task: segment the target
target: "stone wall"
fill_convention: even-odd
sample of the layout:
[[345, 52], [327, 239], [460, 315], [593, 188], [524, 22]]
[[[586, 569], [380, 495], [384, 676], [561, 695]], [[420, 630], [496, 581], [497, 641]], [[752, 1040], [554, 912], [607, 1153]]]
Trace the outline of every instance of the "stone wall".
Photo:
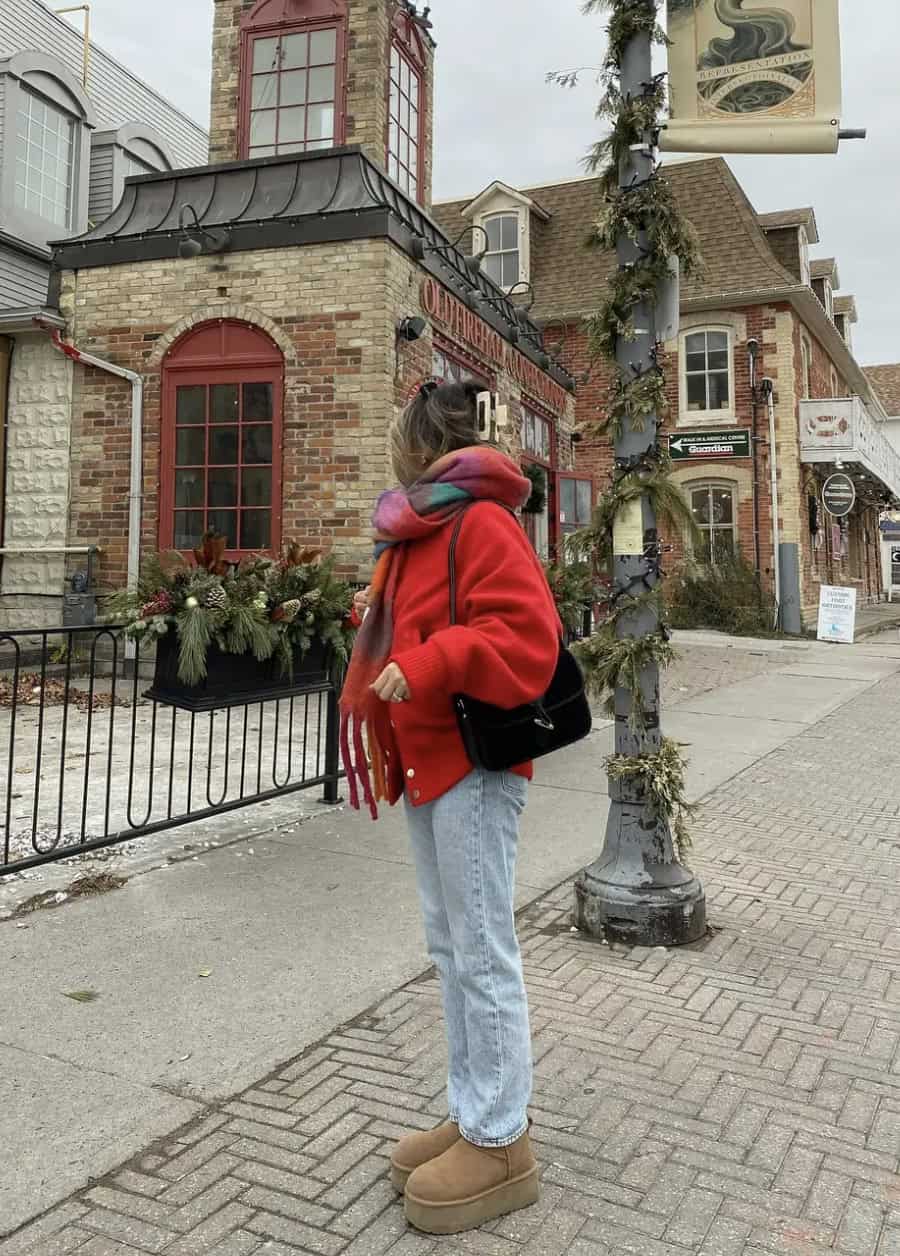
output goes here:
[[[15, 549], [43, 548], [94, 543], [96, 533], [68, 536], [70, 406], [72, 394], [72, 364], [52, 347], [45, 333], [16, 336], [9, 381], [6, 463], [5, 546]], [[3, 556], [0, 580], [0, 624], [7, 629], [60, 624], [65, 560], [63, 554]]]

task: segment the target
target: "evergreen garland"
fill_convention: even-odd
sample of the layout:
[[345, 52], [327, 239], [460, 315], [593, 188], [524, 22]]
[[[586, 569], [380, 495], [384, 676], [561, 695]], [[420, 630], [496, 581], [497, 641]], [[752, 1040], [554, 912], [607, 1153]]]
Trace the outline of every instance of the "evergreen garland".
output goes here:
[[612, 755], [605, 761], [611, 782], [626, 782], [636, 795], [644, 798], [649, 820], [654, 827], [663, 818], [670, 825], [675, 853], [679, 861], [684, 861], [692, 845], [687, 823], [694, 811], [686, 796], [684, 774], [686, 763], [678, 743], [665, 737], [657, 753], [636, 756]]
[[[634, 97], [621, 91], [621, 69], [627, 47], [635, 37], [648, 36], [656, 43], [668, 42], [658, 22], [658, 0], [583, 0], [584, 13], [609, 13], [609, 47], [600, 77], [603, 93], [597, 113], [608, 133], [592, 150], [587, 165], [598, 174], [604, 204], [587, 245], [613, 254], [623, 238], [639, 247], [635, 262], [619, 265], [596, 312], [586, 322], [592, 353], [607, 360], [613, 372], [606, 412], [593, 426], [594, 432], [619, 439], [626, 430], [641, 432], [654, 415], [663, 420], [668, 409], [664, 374], [654, 356], [649, 368], [625, 368], [616, 360], [620, 342], [636, 340], [638, 307], [653, 310], [678, 258], [681, 275], [695, 275], [700, 265], [696, 234], [680, 211], [669, 183], [654, 169], [649, 177], [620, 188], [620, 173], [632, 150], [656, 146], [666, 99], [666, 76], [656, 76]], [[629, 620], [648, 608], [662, 616], [660, 546], [655, 538], [645, 547], [645, 573], [638, 579], [612, 586], [607, 618], [594, 637], [576, 647], [591, 689], [605, 698], [608, 713], [615, 716], [615, 692], [620, 686], [631, 694], [629, 725], [634, 733], [647, 728], [644, 688], [648, 667], [668, 667], [674, 656], [665, 624], [647, 636], [635, 637], [624, 631]], [[620, 511], [646, 498], [660, 526], [697, 540], [697, 527], [686, 499], [670, 478], [671, 464], [658, 439], [652, 448], [635, 458], [616, 461], [612, 484], [596, 508], [591, 526], [572, 541], [592, 551], [597, 572], [613, 572], [613, 530]], [[644, 801], [653, 822], [668, 820], [679, 858], [688, 848], [687, 820], [690, 814], [684, 791], [684, 764], [678, 744], [666, 738], [656, 753], [631, 756], [614, 754], [607, 763], [611, 781], [627, 782], [629, 791]]]

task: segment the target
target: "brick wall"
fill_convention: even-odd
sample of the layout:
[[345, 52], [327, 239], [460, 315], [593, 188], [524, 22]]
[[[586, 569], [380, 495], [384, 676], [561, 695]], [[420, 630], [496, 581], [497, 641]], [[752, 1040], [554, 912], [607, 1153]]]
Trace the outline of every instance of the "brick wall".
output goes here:
[[[141, 373], [145, 382], [143, 552], [158, 546], [162, 367], [168, 349], [187, 329], [214, 318], [239, 319], [264, 329], [286, 358], [283, 445], [283, 537], [334, 551], [345, 573], [361, 580], [370, 571], [370, 516], [377, 495], [390, 483], [388, 427], [397, 407], [405, 403], [414, 384], [431, 375], [431, 338], [396, 347], [394, 328], [401, 317], [422, 313], [420, 287], [423, 274], [413, 262], [384, 240], [231, 254], [224, 258], [150, 262], [64, 274], [61, 305], [70, 323], [70, 335], [81, 347]], [[126, 577], [128, 504], [130, 389], [125, 382], [90, 368], [76, 367], [72, 427], [70, 535], [100, 537], [104, 549], [97, 572], [102, 589], [120, 588]], [[511, 378], [501, 374], [496, 387], [512, 414], [513, 454], [518, 452], [521, 389]], [[572, 412], [560, 424], [565, 457], [570, 461]]]
[[[345, 142], [362, 146], [380, 167], [385, 168], [388, 137], [388, 93], [392, 18], [396, 7], [396, 0], [347, 0], [346, 113]], [[210, 161], [214, 164], [238, 159], [238, 118], [240, 91], [241, 17], [253, 8], [255, 0], [215, 0], [212, 54]], [[429, 52], [425, 86], [427, 99], [424, 196], [426, 206], [431, 204], [433, 152], [433, 122], [434, 70], [433, 53]]]
[[[881, 589], [877, 510], [858, 508], [851, 521], [850, 555], [842, 560], [834, 554], [828, 519], [823, 517], [824, 543], [817, 549], [809, 530], [808, 495], [818, 491], [814, 471], [800, 462], [799, 404], [802, 394], [801, 336], [810, 344], [812, 396], [834, 396], [833, 361], [820, 343], [805, 330], [789, 305], [683, 315], [681, 332], [693, 327], [731, 325], [733, 333], [735, 400], [734, 418], [723, 420], [721, 426], [753, 427], [747, 340], [754, 337], [760, 344], [759, 375], [774, 382], [778, 499], [780, 541], [797, 544], [800, 560], [802, 611], [805, 624], [815, 623], [821, 583], [837, 583], [857, 587], [861, 603], [879, 596]], [[577, 448], [578, 470], [593, 477], [601, 493], [611, 482], [613, 463], [612, 441], [589, 436], [591, 425], [605, 413], [611, 373], [604, 362], [591, 362], [585, 334], [579, 323], [547, 326], [547, 341], [563, 340], [563, 363], [579, 380], [576, 401], [577, 423], [585, 429], [585, 439]], [[753, 468], [751, 460], [736, 460], [713, 463], [675, 464], [674, 479], [683, 486], [702, 479], [724, 479], [736, 484], [739, 544], [747, 561], [755, 565]], [[761, 405], [757, 413], [759, 512], [759, 546], [765, 588], [774, 589], [774, 556], [767, 409]], [[661, 359], [666, 373], [670, 415], [662, 431], [674, 433], [679, 419], [678, 346], [669, 344]], [[674, 537], [670, 569], [683, 560], [681, 537]], [[838, 396], [846, 394], [846, 383], [837, 373]]]

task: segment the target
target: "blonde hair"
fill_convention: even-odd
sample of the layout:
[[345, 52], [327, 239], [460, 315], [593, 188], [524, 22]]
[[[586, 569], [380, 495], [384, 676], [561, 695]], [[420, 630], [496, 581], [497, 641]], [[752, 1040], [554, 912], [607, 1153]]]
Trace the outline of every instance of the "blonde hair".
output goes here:
[[425, 383], [414, 399], [393, 423], [391, 429], [391, 453], [394, 472], [401, 484], [408, 486], [416, 482], [433, 462], [447, 453], [479, 443], [477, 407], [477, 396], [483, 389], [473, 381], [458, 383]]

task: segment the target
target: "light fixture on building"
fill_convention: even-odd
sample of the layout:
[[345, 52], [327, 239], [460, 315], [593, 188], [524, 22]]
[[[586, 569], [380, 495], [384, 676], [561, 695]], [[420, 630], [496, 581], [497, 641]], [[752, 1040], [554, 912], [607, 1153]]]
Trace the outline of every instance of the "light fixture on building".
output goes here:
[[431, 243], [419, 236], [413, 237], [411, 249], [414, 259], [420, 262], [424, 261], [428, 254], [434, 252], [445, 252], [451, 249], [456, 249], [470, 231], [478, 231], [482, 233], [485, 243], [484, 248], [472, 255], [466, 255], [464, 259], [467, 269], [475, 276], [480, 274], [483, 261], [489, 251], [489, 241], [486, 230], [482, 226], [477, 225], [470, 228], [465, 228], [453, 243]]
[[519, 289], [524, 289], [529, 295], [529, 300], [517, 307], [520, 317], [522, 313], [529, 315], [536, 299], [535, 289], [532, 283], [528, 281], [520, 281], [509, 289], [506, 295], [510, 300], [515, 296], [519, 295]]
[[410, 316], [403, 318], [397, 325], [397, 339], [410, 343], [420, 340], [427, 330], [428, 324], [424, 318], [417, 316]]
[[[184, 260], [195, 258], [204, 253], [216, 254], [224, 252], [231, 244], [231, 232], [226, 228], [220, 233], [212, 233], [201, 225], [193, 205], [188, 203], [181, 206], [179, 213], [179, 225], [181, 236], [178, 247], [179, 257]], [[188, 216], [194, 220], [189, 227]]]

